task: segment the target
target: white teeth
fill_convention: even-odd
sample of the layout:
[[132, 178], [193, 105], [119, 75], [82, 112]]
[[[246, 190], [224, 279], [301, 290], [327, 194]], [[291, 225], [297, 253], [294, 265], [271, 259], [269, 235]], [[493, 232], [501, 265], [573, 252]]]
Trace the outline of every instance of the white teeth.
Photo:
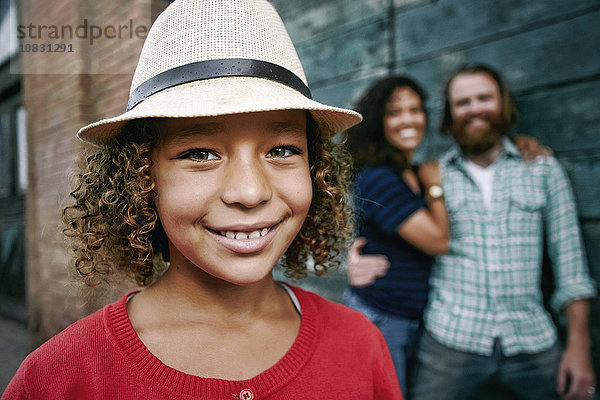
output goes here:
[[409, 138], [416, 137], [418, 133], [416, 129], [412, 128], [405, 128], [407, 129], [402, 129], [400, 132], [400, 136], [403, 138]]
[[251, 239], [255, 239], [266, 235], [270, 230], [270, 228], [264, 228], [261, 230], [256, 230], [248, 233], [246, 232], [220, 231], [221, 235], [226, 236], [227, 238], [239, 240]]
[[243, 232], [239, 232], [235, 234], [235, 239], [240, 240], [244, 239], [248, 239], [248, 234]]
[[480, 117], [473, 117], [467, 122], [471, 125], [486, 125], [488, 124], [488, 120], [484, 118]]

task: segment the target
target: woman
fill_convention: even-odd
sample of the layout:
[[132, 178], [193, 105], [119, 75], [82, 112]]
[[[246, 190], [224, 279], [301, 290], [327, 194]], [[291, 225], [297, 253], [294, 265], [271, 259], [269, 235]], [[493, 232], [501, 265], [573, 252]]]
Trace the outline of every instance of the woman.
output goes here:
[[[449, 238], [447, 217], [441, 187], [440, 173], [436, 163], [425, 163], [419, 168], [413, 167], [413, 156], [425, 133], [427, 117], [425, 107], [426, 94], [416, 82], [407, 77], [397, 76], [382, 79], [374, 84], [359, 101], [357, 108], [364, 118], [363, 123], [353, 128], [348, 137], [349, 147], [359, 168], [355, 183], [355, 197], [359, 238], [350, 253], [349, 274], [350, 287], [345, 298], [346, 304], [362, 312], [379, 327], [385, 337], [391, 352], [402, 391], [406, 393], [407, 362], [414, 348], [421, 316], [427, 301], [429, 275], [433, 256], [447, 251]], [[361, 247], [365, 254], [376, 254], [381, 256], [362, 256], [359, 263], [355, 262]]]

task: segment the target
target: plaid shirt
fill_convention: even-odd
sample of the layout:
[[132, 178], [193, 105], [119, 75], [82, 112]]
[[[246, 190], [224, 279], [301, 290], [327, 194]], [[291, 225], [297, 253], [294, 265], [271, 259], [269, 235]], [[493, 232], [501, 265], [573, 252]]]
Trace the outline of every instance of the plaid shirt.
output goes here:
[[595, 296], [595, 287], [588, 274], [581, 241], [574, 200], [567, 176], [554, 157], [539, 157], [535, 163], [524, 162], [516, 148], [505, 138], [503, 155], [497, 161], [495, 166], [491, 207], [485, 208], [478, 188], [464, 168], [464, 160], [457, 149], [451, 150], [440, 159], [447, 210], [450, 219], [451, 237], [449, 253], [438, 258], [432, 273], [430, 298], [424, 319], [426, 328], [440, 343], [458, 350], [485, 355], [492, 355], [494, 338], [500, 338], [504, 355], [540, 352], [552, 346], [556, 339], [556, 331], [550, 316], [543, 306], [541, 287], [541, 276], [545, 229], [548, 253], [552, 262], [556, 288], [551, 300], [552, 306], [560, 311], [571, 301]]

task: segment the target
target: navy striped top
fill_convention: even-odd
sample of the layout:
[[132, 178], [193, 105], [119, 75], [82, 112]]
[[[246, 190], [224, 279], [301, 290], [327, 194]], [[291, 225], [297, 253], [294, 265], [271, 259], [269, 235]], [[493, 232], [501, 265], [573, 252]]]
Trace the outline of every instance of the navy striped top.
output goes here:
[[403, 179], [388, 167], [365, 167], [358, 174], [355, 183], [355, 201], [359, 234], [368, 240], [363, 249], [363, 254], [385, 254], [390, 261], [390, 267], [386, 275], [376, 280], [372, 285], [365, 287], [352, 287], [353, 291], [372, 306], [407, 319], [420, 319], [426, 304], [429, 289], [428, 280], [434, 258], [422, 252], [398, 236], [397, 230], [412, 214], [426, 206], [424, 199], [413, 192]]

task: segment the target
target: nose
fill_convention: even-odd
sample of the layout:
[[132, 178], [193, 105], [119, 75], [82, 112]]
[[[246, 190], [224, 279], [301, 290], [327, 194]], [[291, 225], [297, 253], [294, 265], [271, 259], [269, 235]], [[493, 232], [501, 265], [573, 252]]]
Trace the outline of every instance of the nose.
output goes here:
[[412, 124], [414, 118], [413, 117], [410, 112], [402, 111], [404, 112], [399, 113], [397, 117], [397, 123], [400, 125], [408, 125]]
[[247, 208], [252, 208], [270, 200], [272, 196], [272, 189], [268, 174], [263, 163], [253, 157], [233, 158], [228, 164], [223, 184], [222, 197], [223, 202], [229, 205], [233, 205], [237, 204]]
[[472, 115], [477, 115], [481, 113], [482, 111], [486, 110], [486, 104], [482, 102], [477, 100], [474, 100], [469, 103], [468, 113]]

